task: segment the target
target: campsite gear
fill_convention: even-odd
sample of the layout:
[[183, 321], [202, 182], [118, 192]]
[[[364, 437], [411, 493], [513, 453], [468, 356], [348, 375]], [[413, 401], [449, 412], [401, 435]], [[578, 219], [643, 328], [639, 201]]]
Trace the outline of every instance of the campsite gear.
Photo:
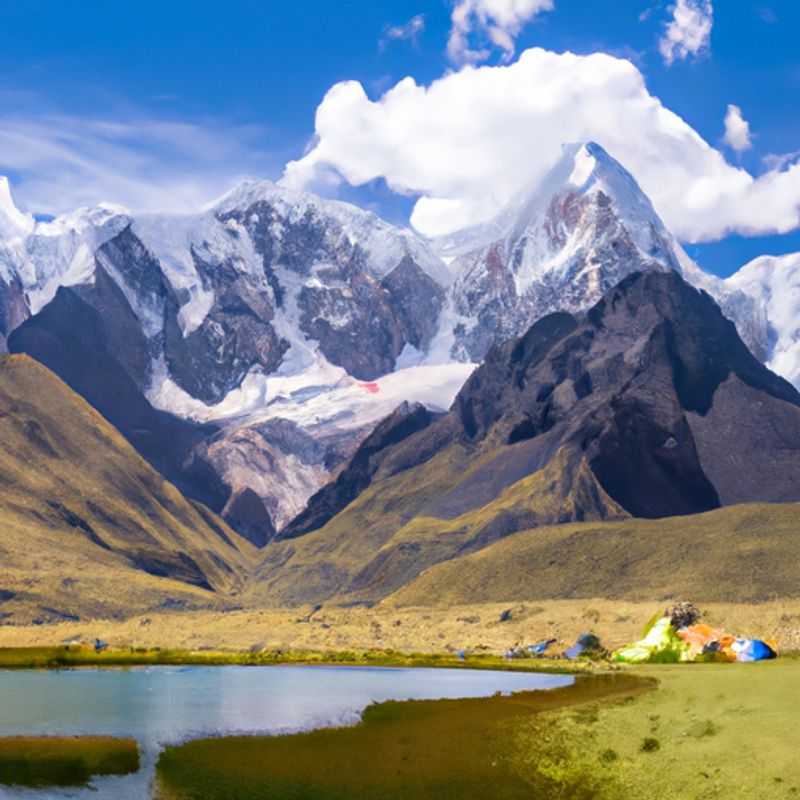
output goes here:
[[580, 636], [572, 647], [568, 648], [564, 653], [564, 657], [573, 660], [583, 656], [597, 655], [601, 653], [603, 649], [599, 638], [595, 635], [591, 633], [587, 633]]
[[672, 622], [676, 617], [685, 619], [692, 616], [686, 608], [689, 604], [680, 604], [682, 608], [675, 607], [664, 616], [649, 625], [642, 640], [622, 648], [613, 654], [614, 660], [629, 663], [673, 663], [685, 661], [759, 661], [777, 657], [777, 648], [774, 643], [735, 637], [723, 631], [702, 623], [692, 624], [676, 630]]
[[740, 662], [752, 662], [764, 660], [770, 660], [777, 657], [776, 649], [772, 647], [767, 643], [761, 640], [757, 640], [737, 639], [733, 645], [732, 648], [736, 655], [736, 660]]
[[667, 609], [664, 616], [669, 618], [672, 626], [676, 631], [693, 626], [698, 622], [702, 615], [698, 608], [693, 604], [689, 602], [681, 602], [672, 607]]
[[551, 646], [558, 641], [555, 639], [550, 639], [528, 646], [527, 649], [531, 656], [537, 657], [544, 655]]
[[634, 664], [643, 663], [674, 663], [690, 660], [689, 647], [678, 635], [672, 626], [669, 617], [663, 617], [653, 624], [642, 640], [617, 650], [612, 656], [615, 661]]
[[698, 624], [676, 631], [678, 635], [688, 647], [688, 660], [714, 660], [731, 661], [735, 660], [735, 655], [731, 648], [736, 639], [722, 631], [703, 624]]

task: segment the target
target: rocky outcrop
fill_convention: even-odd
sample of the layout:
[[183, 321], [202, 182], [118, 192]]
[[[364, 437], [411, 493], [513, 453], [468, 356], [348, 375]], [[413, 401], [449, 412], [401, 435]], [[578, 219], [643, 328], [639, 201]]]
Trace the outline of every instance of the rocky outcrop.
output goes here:
[[[443, 491], [426, 500], [425, 515], [452, 520], [494, 502], [506, 489], [560, 460], [561, 469], [576, 475], [586, 467], [607, 497], [632, 516], [652, 518], [707, 511], [728, 502], [800, 499], [800, 392], [769, 370], [749, 352], [732, 324], [708, 295], [691, 287], [675, 272], [652, 271], [628, 276], [585, 315], [557, 313], [536, 322], [525, 335], [491, 348], [485, 362], [467, 381], [447, 416], [379, 449], [380, 459], [373, 458], [369, 438], [337, 482], [318, 493], [304, 514], [287, 528], [287, 535], [299, 535], [319, 527], [367, 487], [378, 470], [382, 479], [419, 468], [452, 446], [468, 453], [472, 467]], [[590, 491], [584, 493], [588, 507], [573, 506], [573, 520], [596, 508]], [[759, 430], [773, 446], [764, 451], [754, 445]], [[746, 431], [751, 447], [743, 450], [739, 431]], [[765, 464], [777, 452], [779, 461], [773, 469]], [[745, 471], [747, 480], [735, 480]]]
[[257, 547], [263, 547], [274, 538], [276, 532], [264, 503], [258, 494], [250, 488], [245, 488], [232, 496], [225, 508], [223, 516], [233, 528]]
[[389, 451], [415, 434], [428, 428], [438, 416], [422, 405], [404, 403], [392, 414], [380, 423], [360, 446], [346, 467], [334, 481], [312, 496], [305, 510], [294, 519], [280, 534], [280, 539], [291, 539], [322, 527], [368, 487]]

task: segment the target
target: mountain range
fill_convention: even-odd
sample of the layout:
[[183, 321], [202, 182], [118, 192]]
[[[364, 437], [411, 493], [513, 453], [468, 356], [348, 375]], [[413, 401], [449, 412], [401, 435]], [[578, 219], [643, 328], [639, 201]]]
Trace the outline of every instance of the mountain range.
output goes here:
[[[688, 285], [676, 272], [649, 271], [627, 276], [586, 313], [554, 312], [534, 324], [524, 335], [494, 346], [459, 393], [448, 415], [430, 415], [421, 406], [401, 408], [369, 437], [337, 480], [312, 497], [306, 511], [282, 532], [267, 552], [253, 591], [277, 604], [334, 600], [375, 602], [398, 590], [438, 563], [461, 559], [522, 531], [535, 541], [538, 529], [556, 525], [693, 516], [754, 502], [793, 503], [800, 501], [800, 391], [757, 361], [709, 295]], [[616, 563], [617, 575], [625, 574], [625, 557]], [[583, 547], [592, 548], [590, 536], [583, 538]]]
[[[113, 206], [84, 209], [41, 223], [16, 208], [6, 179], [0, 179], [0, 346], [43, 363], [114, 426], [152, 467], [191, 500], [205, 504], [258, 547], [278, 538], [267, 565], [296, 540], [331, 523], [388, 468], [374, 453], [392, 453], [414, 475], [395, 442], [410, 437], [428, 456], [451, 451], [454, 419], [470, 443], [470, 459], [501, 445], [532, 453], [491, 480], [501, 494], [529, 474], [563, 483], [534, 514], [536, 523], [699, 512], [733, 502], [794, 499], [780, 458], [758, 470], [776, 480], [769, 496], [733, 478], [736, 469], [720, 455], [734, 445], [734, 418], [742, 446], [759, 442], [763, 429], [750, 420], [746, 398], [769, 405], [775, 431], [793, 424], [784, 407], [796, 404], [790, 383], [800, 384], [800, 258], [758, 259], [725, 281], [705, 273], [689, 258], [630, 174], [598, 144], [568, 146], [548, 177], [529, 194], [515, 199], [493, 222], [430, 241], [355, 207], [259, 181], [243, 184], [199, 214], [138, 216]], [[655, 361], [647, 389], [620, 385], [635, 378], [631, 341], [604, 342], [599, 352], [590, 311], [628, 330], [640, 317], [608, 312], [609, 297], [616, 292], [647, 309], [661, 327], [637, 356]], [[641, 438], [672, 442], [666, 462], [625, 451], [630, 425]], [[675, 353], [699, 375], [671, 390]], [[642, 422], [634, 409], [661, 385], [664, 395]], [[536, 360], [545, 345], [565, 348], [549, 367]], [[707, 302], [706, 315], [723, 313], [710, 328], [688, 310]], [[563, 428], [567, 421], [589, 438], [579, 451]], [[622, 459], [630, 485], [608, 483]], [[703, 336], [705, 350], [692, 351], [686, 327]], [[505, 380], [524, 381], [525, 391], [508, 395]], [[470, 511], [455, 503], [442, 518], [456, 518]], [[643, 475], [654, 480], [642, 494], [634, 479]], [[683, 280], [707, 293], [717, 304], [686, 288]], [[493, 369], [489, 395], [479, 388]], [[790, 381], [778, 381], [762, 363]]]

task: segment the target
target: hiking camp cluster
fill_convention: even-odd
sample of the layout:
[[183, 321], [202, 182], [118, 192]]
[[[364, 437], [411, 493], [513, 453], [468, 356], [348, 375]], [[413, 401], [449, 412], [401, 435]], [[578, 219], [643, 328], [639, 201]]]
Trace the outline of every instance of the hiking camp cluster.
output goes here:
[[681, 603], [650, 621], [641, 640], [615, 651], [612, 657], [614, 661], [633, 664], [650, 663], [707, 662], [752, 662], [777, 658], [777, 647], [774, 642], [738, 637], [700, 622], [701, 613], [690, 603]]

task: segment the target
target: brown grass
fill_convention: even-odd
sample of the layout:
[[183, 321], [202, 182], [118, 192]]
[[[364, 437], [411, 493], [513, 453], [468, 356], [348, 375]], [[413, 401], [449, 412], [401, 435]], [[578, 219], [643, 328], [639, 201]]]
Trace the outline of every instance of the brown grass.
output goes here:
[[139, 752], [136, 740], [86, 736], [88, 737], [16, 737], [0, 738], [0, 784], [40, 788], [52, 786], [77, 786], [86, 785], [92, 776], [122, 775], [134, 773], [139, 770]]
[[[199, 510], [151, 468], [109, 423], [44, 367], [25, 356], [3, 356], [0, 365], [0, 618], [16, 622], [51, 621], [70, 616], [111, 616], [153, 608], [165, 601], [198, 607], [219, 605], [219, 598], [200, 587], [204, 582], [222, 594], [239, 592], [255, 556], [251, 547], [210, 513]], [[163, 564], [176, 580], [160, 579], [133, 566], [149, 562], [157, 572]]]
[[[51, 646], [74, 640], [90, 643], [98, 636], [116, 648], [142, 647], [204, 651], [317, 651], [322, 652], [390, 650], [408, 653], [452, 653], [463, 649], [473, 653], [501, 654], [513, 646], [530, 644], [543, 639], [556, 638], [555, 653], [568, 647], [582, 632], [596, 632], [610, 650], [639, 638], [643, 627], [666, 603], [619, 601], [590, 598], [575, 600], [475, 604], [447, 607], [396, 607], [387, 602], [372, 608], [325, 607], [311, 616], [310, 622], [303, 621], [312, 609], [248, 610], [225, 612], [155, 613], [119, 621], [105, 620], [63, 623], [45, 626], [0, 626], [0, 647]], [[800, 601], [790, 600], [757, 604], [701, 604], [708, 622], [738, 634], [776, 639], [782, 650], [800, 650]], [[499, 622], [501, 613], [509, 608], [513, 615], [508, 622]]]

